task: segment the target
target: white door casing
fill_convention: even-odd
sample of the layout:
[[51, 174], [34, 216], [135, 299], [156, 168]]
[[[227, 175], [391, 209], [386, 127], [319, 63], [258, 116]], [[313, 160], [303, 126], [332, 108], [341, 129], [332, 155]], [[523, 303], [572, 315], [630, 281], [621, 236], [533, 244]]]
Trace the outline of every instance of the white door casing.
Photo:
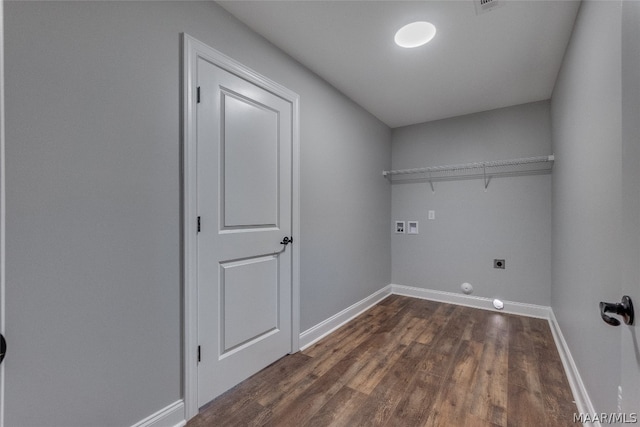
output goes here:
[[[184, 357], [185, 361], [185, 416], [187, 420], [197, 414], [198, 408], [238, 382], [285, 354], [299, 350], [299, 177], [298, 96], [189, 36], [183, 35], [183, 68], [183, 270], [185, 309]], [[279, 244], [284, 236], [294, 236], [295, 244], [287, 246]]]

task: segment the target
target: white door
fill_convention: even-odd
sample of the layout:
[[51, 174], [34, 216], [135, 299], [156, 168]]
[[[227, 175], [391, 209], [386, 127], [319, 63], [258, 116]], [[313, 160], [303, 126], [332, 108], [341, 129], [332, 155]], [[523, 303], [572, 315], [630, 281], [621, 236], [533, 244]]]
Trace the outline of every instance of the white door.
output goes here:
[[197, 58], [198, 101], [196, 105], [197, 171], [197, 212], [200, 230], [197, 236], [197, 296], [199, 361], [197, 369], [198, 406], [202, 406], [220, 394], [291, 351], [292, 314], [291, 310], [292, 252], [289, 246], [281, 244], [282, 238], [291, 236], [292, 216], [292, 103], [215, 65], [203, 58]]
[[0, 427], [4, 427], [4, 366], [2, 360], [6, 351], [6, 343], [3, 336], [5, 332], [4, 316], [5, 304], [5, 209], [5, 155], [4, 112], [4, 40], [4, 0], [0, 0], [0, 85], [3, 89], [0, 95], [0, 355]]
[[640, 25], [640, 3], [633, 1], [624, 1], [622, 13], [622, 175], [622, 228], [623, 232], [622, 245], [623, 252], [622, 287], [621, 295], [628, 295], [634, 304], [635, 317], [633, 325], [620, 324], [622, 357], [618, 397], [619, 410], [627, 416], [627, 421], [633, 420], [631, 414], [635, 414], [635, 419], [640, 419]]

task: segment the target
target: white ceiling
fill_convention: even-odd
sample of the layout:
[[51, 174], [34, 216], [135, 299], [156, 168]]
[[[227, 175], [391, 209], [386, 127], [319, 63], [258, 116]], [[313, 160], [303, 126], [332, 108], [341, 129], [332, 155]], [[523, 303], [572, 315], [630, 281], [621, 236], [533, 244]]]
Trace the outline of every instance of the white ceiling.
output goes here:
[[[217, 2], [244, 23], [323, 78], [392, 128], [412, 124], [541, 100], [550, 98], [580, 2], [564, 0], [507, 1], [490, 11], [477, 15], [474, 1], [264, 1], [221, 1]], [[429, 44], [413, 49], [406, 49], [396, 46], [393, 40], [396, 30], [406, 23], [424, 19], [435, 24], [438, 33]]]

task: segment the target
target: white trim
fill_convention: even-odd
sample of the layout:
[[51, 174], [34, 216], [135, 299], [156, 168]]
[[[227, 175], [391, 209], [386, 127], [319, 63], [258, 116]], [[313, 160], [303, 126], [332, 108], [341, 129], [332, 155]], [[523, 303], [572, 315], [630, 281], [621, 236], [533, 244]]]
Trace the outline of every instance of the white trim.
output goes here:
[[392, 285], [388, 285], [380, 290], [336, 314], [316, 325], [308, 329], [300, 334], [300, 342], [301, 350], [305, 349], [362, 313], [387, 297], [391, 294]]
[[[572, 392], [578, 413], [589, 414], [595, 414], [596, 411], [589, 397], [586, 389], [570, 351], [561, 331], [559, 324], [551, 307], [549, 310], [549, 324], [552, 333]], [[599, 421], [589, 423], [585, 423], [584, 426], [591, 426], [600, 427], [601, 425]]]
[[195, 79], [197, 58], [201, 57], [214, 64], [292, 103], [292, 231], [294, 239], [292, 259], [292, 319], [291, 354], [299, 350], [300, 307], [300, 218], [299, 103], [298, 94], [263, 76], [225, 55], [186, 34], [182, 34], [182, 105], [181, 177], [182, 191], [182, 234], [181, 238], [184, 321], [183, 351], [184, 355], [184, 397], [185, 419], [190, 419], [198, 413], [197, 396], [197, 364], [196, 359], [197, 335], [197, 246], [195, 237], [196, 227], [196, 145], [194, 96], [196, 89]]
[[292, 138], [293, 142], [292, 151], [292, 233], [296, 241], [291, 244], [292, 250], [292, 290], [291, 294], [292, 300], [292, 334], [291, 353], [299, 352], [300, 346], [299, 338], [300, 326], [300, 282], [301, 238], [301, 228], [300, 224], [301, 210], [300, 183], [300, 107], [299, 96], [291, 91], [293, 111], [292, 112], [292, 119], [293, 133]]
[[184, 357], [183, 361], [184, 375], [183, 379], [184, 389], [185, 419], [189, 419], [198, 413], [197, 396], [197, 367], [194, 362], [196, 358], [197, 332], [197, 289], [196, 285], [197, 257], [195, 235], [196, 225], [193, 219], [196, 214], [196, 163], [195, 150], [189, 148], [194, 144], [195, 131], [194, 120], [195, 112], [193, 108], [194, 97], [192, 89], [194, 85], [192, 71], [195, 67], [195, 57], [192, 39], [183, 34], [182, 53], [182, 89], [181, 106], [183, 114], [181, 150], [181, 186], [182, 209], [181, 216], [182, 230], [181, 235], [182, 269], [184, 316], [183, 346]]
[[483, 297], [471, 296], [436, 290], [393, 284], [391, 285], [392, 293], [395, 294], [459, 305], [493, 311], [520, 315], [538, 318], [549, 319], [550, 307], [538, 305], [507, 301], [503, 300], [504, 306], [503, 310], [498, 310], [493, 307], [493, 299]]
[[179, 400], [133, 425], [132, 427], [182, 427], [186, 425], [186, 421], [184, 415], [184, 400]]

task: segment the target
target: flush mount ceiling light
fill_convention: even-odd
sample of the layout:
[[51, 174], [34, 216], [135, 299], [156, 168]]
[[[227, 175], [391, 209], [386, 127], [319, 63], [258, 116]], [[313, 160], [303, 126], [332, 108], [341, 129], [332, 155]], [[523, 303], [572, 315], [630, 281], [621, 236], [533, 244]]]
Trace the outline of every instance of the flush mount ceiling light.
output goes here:
[[432, 40], [436, 33], [436, 29], [434, 25], [429, 22], [423, 21], [418, 21], [405, 25], [396, 32], [394, 40], [397, 45], [406, 48], [414, 48], [425, 44]]

